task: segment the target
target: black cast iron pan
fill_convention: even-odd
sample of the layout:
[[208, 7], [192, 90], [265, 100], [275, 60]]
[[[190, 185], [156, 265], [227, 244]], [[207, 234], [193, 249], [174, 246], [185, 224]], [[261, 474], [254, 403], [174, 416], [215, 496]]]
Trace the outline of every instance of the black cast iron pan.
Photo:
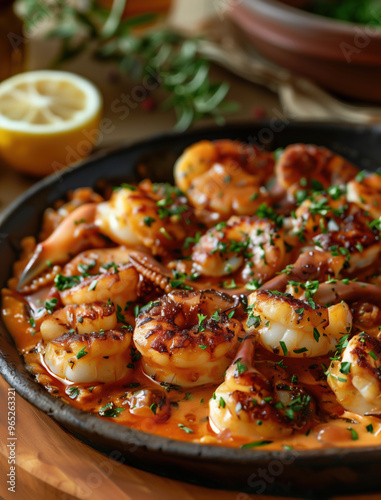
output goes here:
[[[10, 385], [24, 398], [49, 415], [84, 442], [124, 463], [173, 478], [215, 488], [244, 491], [249, 493], [324, 498], [334, 495], [381, 490], [380, 472], [381, 468], [381, 447], [340, 449], [330, 448], [313, 451], [267, 451], [263, 449], [234, 449], [195, 444], [152, 435], [105, 421], [71, 407], [50, 395], [32, 379], [27, 372], [8, 332], [0, 320], [0, 372]], [[111, 152], [101, 153], [72, 168], [56, 173], [36, 184], [10, 206], [0, 219], [0, 287], [5, 286], [20, 247], [19, 242], [24, 237], [38, 232], [43, 210], [65, 196], [68, 190], [83, 186], [94, 186], [101, 179], [117, 182], [138, 181], [143, 175], [142, 164], [148, 168], [149, 176], [155, 181], [172, 181], [172, 169], [175, 160], [188, 145], [203, 139], [231, 138], [262, 145], [271, 150], [297, 142], [323, 145], [342, 155], [364, 169], [373, 170], [381, 166], [381, 128], [319, 124], [292, 124], [274, 121], [264, 123], [248, 124], [194, 131], [180, 135], [170, 134], [143, 141]]]

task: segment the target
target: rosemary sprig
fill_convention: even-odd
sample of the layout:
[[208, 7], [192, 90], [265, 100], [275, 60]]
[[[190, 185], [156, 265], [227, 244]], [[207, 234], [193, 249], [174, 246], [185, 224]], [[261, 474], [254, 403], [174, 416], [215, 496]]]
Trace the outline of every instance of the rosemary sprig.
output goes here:
[[[224, 115], [237, 109], [236, 103], [225, 101], [230, 87], [226, 82], [215, 83], [210, 80], [210, 68], [209, 61], [198, 53], [198, 48], [202, 38], [189, 39], [181, 34], [167, 28], [141, 31], [137, 34], [132, 28], [145, 25], [157, 18], [156, 14], [142, 14], [124, 19], [122, 16], [126, 0], [114, 0], [110, 11], [101, 8], [96, 0], [91, 0], [85, 9], [81, 9], [81, 2], [69, 3], [65, 0], [56, 1], [53, 8], [50, 0], [18, 0], [18, 9], [24, 20], [26, 31], [36, 28], [36, 23], [47, 16], [53, 27], [46, 36], [62, 40], [60, 54], [52, 65], [57, 66], [75, 57], [85, 50], [90, 50], [93, 56], [99, 60], [115, 61], [122, 73], [126, 73], [136, 82], [149, 82], [149, 91], [162, 88], [169, 94], [163, 105], [163, 109], [174, 109], [177, 117], [176, 129], [180, 131], [187, 129], [193, 122], [205, 117], [213, 117], [219, 125], [225, 122]], [[39, 17], [34, 16], [38, 11]]]

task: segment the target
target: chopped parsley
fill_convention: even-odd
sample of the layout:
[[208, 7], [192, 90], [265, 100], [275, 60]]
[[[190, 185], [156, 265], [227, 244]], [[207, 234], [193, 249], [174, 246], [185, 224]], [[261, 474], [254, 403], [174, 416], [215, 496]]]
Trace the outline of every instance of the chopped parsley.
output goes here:
[[372, 433], [374, 432], [373, 425], [371, 424], [367, 425], [366, 428], [367, 432]]
[[247, 321], [247, 326], [248, 328], [252, 327], [257, 328], [260, 324], [261, 323], [261, 319], [259, 315], [254, 315], [251, 308]]
[[313, 330], [313, 335], [316, 342], [319, 342], [320, 336], [320, 334], [317, 328], [314, 327]]
[[262, 441], [257, 441], [249, 443], [247, 443], [243, 445], [241, 445], [241, 448], [247, 449], [252, 448], [264, 446], [268, 445], [273, 443], [273, 441], [265, 440], [260, 440]]
[[76, 399], [79, 394], [79, 389], [77, 387], [71, 386], [70, 386], [67, 391], [70, 399]]
[[368, 353], [374, 360], [378, 360], [378, 358], [376, 354], [375, 354], [373, 350], [372, 350]]
[[83, 347], [76, 355], [76, 358], [79, 359], [83, 357], [88, 354], [85, 349], [87, 348]]
[[226, 280], [223, 284], [222, 283], [223, 288], [228, 289], [233, 289], [237, 288], [237, 285], [234, 279], [233, 278], [229, 284]]
[[211, 317], [211, 319], [215, 321], [219, 321], [220, 319], [220, 315], [221, 309], [217, 309], [217, 310]]
[[205, 331], [205, 329], [204, 322], [207, 317], [206, 315], [201, 314], [197, 314], [198, 318], [198, 333]]
[[359, 438], [358, 434], [353, 428], [349, 427], [348, 430], [350, 431], [351, 435], [351, 439], [354, 440], [358, 440]]
[[88, 264], [80, 263], [77, 267], [78, 271], [80, 272], [83, 277], [87, 277], [91, 275], [87, 272], [91, 269], [96, 266], [96, 262], [97, 261], [93, 260]]
[[305, 347], [302, 348], [293, 350], [294, 353], [298, 354], [303, 353], [308, 351], [309, 350]]
[[146, 226], [151, 227], [151, 226], [156, 220], [157, 219], [148, 216], [146, 217], [144, 217], [143, 221]]
[[181, 429], [186, 433], [189, 434], [194, 432], [193, 430], [180, 423], [179, 422], [178, 427]]
[[284, 355], [287, 356], [288, 350], [286, 345], [284, 341], [280, 341], [279, 343], [282, 349]]
[[342, 373], [346, 375], [350, 372], [351, 367], [351, 363], [349, 362], [341, 362], [340, 371]]
[[240, 375], [247, 371], [247, 366], [239, 361], [236, 364], [237, 371], [239, 375]]
[[58, 299], [54, 298], [48, 300], [46, 300], [44, 306], [46, 310], [49, 314], [52, 314], [54, 309], [58, 302]]
[[80, 276], [64, 276], [61, 274], [57, 274], [54, 279], [54, 283], [57, 289], [57, 290], [62, 291], [69, 289], [75, 286], [80, 283]]
[[118, 416], [123, 410], [124, 412], [124, 408], [120, 408], [114, 405], [115, 404], [111, 402], [109, 403], [99, 409], [99, 415], [103, 417], [110, 417], [114, 418]]
[[183, 247], [185, 250], [189, 248], [192, 243], [197, 244], [199, 241], [201, 237], [201, 233], [199, 232], [198, 231], [194, 237], [187, 237], [185, 240]]
[[246, 283], [245, 287], [247, 290], [254, 291], [260, 288], [260, 287], [262, 283], [261, 281], [254, 279]]
[[269, 219], [273, 221], [278, 229], [283, 226], [283, 216], [276, 213], [273, 208], [268, 206], [266, 203], [262, 203], [258, 208], [255, 214], [259, 217], [265, 219]]
[[157, 405], [158, 404], [154, 403], [152, 405], [151, 403], [150, 409], [154, 415], [156, 415]]

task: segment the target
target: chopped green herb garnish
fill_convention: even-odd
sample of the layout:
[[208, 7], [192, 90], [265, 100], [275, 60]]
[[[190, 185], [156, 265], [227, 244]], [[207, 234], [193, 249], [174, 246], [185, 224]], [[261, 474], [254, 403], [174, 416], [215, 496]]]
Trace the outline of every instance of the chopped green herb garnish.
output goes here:
[[99, 409], [99, 415], [103, 417], [110, 417], [114, 418], [118, 416], [123, 410], [124, 412], [124, 408], [120, 408], [115, 406], [114, 403], [111, 402], [109, 403]]
[[211, 317], [211, 319], [215, 321], [219, 321], [220, 319], [220, 315], [221, 309], [218, 309]]
[[54, 298], [48, 300], [46, 300], [44, 306], [46, 310], [49, 314], [52, 314], [54, 309], [58, 302], [58, 299]]
[[351, 363], [349, 362], [341, 362], [340, 372], [346, 375], [350, 372], [351, 367]]
[[237, 370], [240, 375], [247, 371], [247, 366], [239, 361], [236, 364]]
[[252, 448], [256, 447], [265, 446], [273, 443], [273, 441], [265, 440], [261, 440], [263, 441], [257, 441], [249, 443], [247, 443], [243, 445], [241, 445], [241, 448]]
[[180, 423], [179, 422], [178, 427], [181, 429], [186, 433], [189, 434], [194, 432], [193, 430]]
[[296, 349], [292, 351], [297, 354], [303, 353], [308, 351], [309, 350], [305, 347], [304, 347], [300, 349]]
[[286, 345], [284, 341], [280, 341], [279, 343], [282, 349], [284, 355], [287, 356], [288, 350]]
[[140, 386], [142, 384], [135, 382], [133, 382], [128, 385], [132, 388], [136, 388]]
[[64, 276], [61, 274], [57, 274], [54, 279], [54, 283], [57, 289], [57, 290], [61, 291], [69, 289], [80, 283], [80, 279], [82, 279], [78, 276]]
[[162, 227], [159, 230], [160, 233], [164, 235], [166, 239], [171, 240], [173, 240], [173, 238], [168, 232], [166, 228]]
[[204, 322], [207, 317], [206, 315], [201, 314], [197, 314], [198, 318], [198, 333], [199, 333], [206, 330], [205, 329]]
[[320, 336], [320, 334], [317, 328], [314, 327], [313, 330], [313, 335], [316, 342], [319, 342]]
[[252, 291], [259, 289], [262, 283], [259, 281], [255, 279], [254, 279], [245, 284], [245, 288], [248, 290], [254, 290]]
[[354, 440], [358, 440], [359, 438], [358, 433], [352, 428], [348, 428], [349, 432], [350, 430], [351, 435], [351, 439]]
[[157, 219], [148, 216], [146, 217], [144, 217], [143, 221], [146, 226], [151, 227], [151, 226], [156, 220]]
[[85, 349], [87, 348], [83, 347], [76, 355], [76, 358], [79, 359], [88, 354]]
[[227, 281], [223, 282], [223, 285], [222, 283], [223, 288], [229, 289], [233, 289], [237, 288], [237, 285], [234, 279], [233, 278], [229, 284]]
[[157, 405], [158, 404], [154, 403], [152, 405], [151, 403], [150, 409], [154, 415], [156, 415]]
[[76, 399], [79, 394], [79, 389], [76, 387], [72, 386], [68, 388], [68, 391], [70, 399]]

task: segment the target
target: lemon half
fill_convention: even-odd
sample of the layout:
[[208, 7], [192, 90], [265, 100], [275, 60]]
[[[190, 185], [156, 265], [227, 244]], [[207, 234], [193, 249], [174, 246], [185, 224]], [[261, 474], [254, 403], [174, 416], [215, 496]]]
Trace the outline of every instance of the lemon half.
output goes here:
[[91, 152], [98, 135], [98, 129], [102, 108], [102, 97], [97, 88], [87, 80], [75, 74], [63, 71], [44, 70], [21, 73], [0, 83], [0, 153], [8, 164], [23, 172], [37, 176], [49, 174], [79, 160]]

